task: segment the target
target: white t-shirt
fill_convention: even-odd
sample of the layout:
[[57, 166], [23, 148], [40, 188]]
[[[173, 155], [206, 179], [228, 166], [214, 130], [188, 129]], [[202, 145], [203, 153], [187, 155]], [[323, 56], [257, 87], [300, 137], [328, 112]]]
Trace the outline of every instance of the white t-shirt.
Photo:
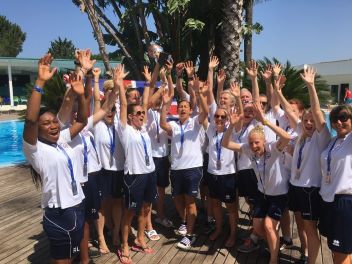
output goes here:
[[[277, 140], [277, 136], [276, 133], [267, 126], [264, 126], [264, 130], [265, 136], [267, 142], [272, 142]], [[274, 113], [272, 109], [265, 113], [265, 118], [271, 123], [275, 125], [276, 125], [276, 118]]]
[[287, 177], [283, 168], [280, 164], [280, 159], [281, 151], [278, 150], [276, 146], [277, 142], [275, 140], [274, 142], [265, 143], [265, 153], [261, 157], [257, 157], [250, 148], [248, 143], [242, 144], [241, 148], [241, 152], [247, 155], [250, 159], [258, 180], [258, 190], [263, 193], [269, 195], [278, 195], [287, 194], [288, 190], [288, 184]]
[[166, 131], [163, 130], [160, 126], [160, 112], [152, 109], [149, 109], [147, 113], [148, 114], [147, 119], [147, 128], [149, 136], [151, 140], [152, 150], [152, 156], [155, 157], [164, 157], [168, 155], [168, 137]]
[[[194, 117], [190, 117], [182, 126], [182, 131], [179, 120], [178, 122], [173, 121], [169, 122], [172, 129], [171, 148], [171, 169], [174, 170], [188, 169], [190, 168], [201, 167], [203, 164], [203, 157], [201, 148], [200, 135], [200, 131], [203, 125], [199, 124], [198, 116]], [[183, 134], [184, 138], [183, 144], [181, 144], [181, 134]]]
[[[325, 126], [322, 131], [318, 132], [316, 129], [312, 136], [312, 137], [303, 140], [298, 139], [294, 151], [292, 160], [291, 173], [290, 184], [301, 187], [320, 187], [322, 174], [320, 169], [318, 169], [320, 164], [320, 156], [323, 151], [327, 146], [330, 139], [329, 129]], [[300, 138], [303, 132], [302, 129], [302, 122], [299, 122], [296, 129], [298, 133]], [[300, 169], [301, 170], [297, 171], [297, 166], [299, 161], [300, 151], [301, 153], [301, 160]]]
[[119, 136], [120, 136], [126, 159], [124, 166], [124, 173], [135, 174], [144, 174], [152, 172], [156, 169], [153, 161], [152, 152], [151, 141], [147, 131], [145, 125], [139, 130], [138, 130], [127, 124], [124, 127], [119, 121], [118, 130]]
[[49, 145], [39, 141], [37, 141], [36, 145], [31, 145], [23, 140], [23, 151], [26, 158], [36, 172], [41, 176], [43, 184], [42, 188], [41, 207], [43, 208], [48, 207], [53, 208], [53, 207], [65, 209], [81, 203], [84, 198], [83, 192], [77, 178], [78, 168], [78, 164], [76, 155], [72, 148], [60, 138], [58, 144], [64, 149], [71, 160], [72, 166], [73, 176], [76, 182], [77, 194], [73, 196], [71, 173], [68, 164], [68, 159], [62, 150], [57, 145]]
[[[221, 143], [225, 132], [217, 133], [216, 128], [214, 124], [209, 124], [206, 132], [209, 140], [209, 153], [208, 172], [215, 175], [224, 175], [231, 174], [235, 173], [235, 158], [234, 151], [228, 149], [221, 146]], [[220, 158], [221, 166], [220, 171], [217, 167], [218, 159], [218, 153], [220, 153]], [[220, 152], [217, 151], [220, 146]]]
[[[334, 137], [330, 142], [327, 148], [322, 152], [320, 162], [321, 160], [321, 168], [323, 177], [322, 177], [320, 193], [324, 201], [329, 202], [333, 202], [335, 194], [345, 194], [352, 195], [352, 133], [348, 133], [344, 138], [338, 138]], [[331, 155], [330, 170], [331, 174], [330, 179], [330, 183], [327, 183], [326, 178], [327, 177], [328, 155], [329, 151], [331, 151]]]
[[[104, 121], [100, 121], [95, 125], [94, 130], [94, 137], [101, 164], [103, 168], [107, 170], [118, 171], [122, 171], [124, 168], [125, 159], [124, 152], [122, 147], [121, 140], [117, 132], [117, 123], [114, 122], [114, 125], [107, 126]], [[115, 141], [115, 143], [113, 155], [111, 155], [111, 145]], [[114, 141], [114, 134], [116, 139]]]

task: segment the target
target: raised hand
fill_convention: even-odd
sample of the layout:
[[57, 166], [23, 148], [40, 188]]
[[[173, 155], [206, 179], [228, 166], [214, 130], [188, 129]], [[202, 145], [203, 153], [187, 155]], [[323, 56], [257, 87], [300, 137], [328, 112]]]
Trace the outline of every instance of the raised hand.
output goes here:
[[99, 68], [93, 68], [92, 72], [94, 77], [94, 79], [99, 79], [101, 73], [101, 69]]
[[263, 124], [265, 123], [265, 117], [261, 107], [260, 102], [256, 101], [258, 102], [253, 103], [253, 110], [255, 119]]
[[46, 54], [39, 60], [38, 65], [38, 78], [41, 82], [45, 82], [51, 79], [55, 73], [57, 69], [57, 68], [50, 69], [51, 64], [53, 59], [52, 55], [49, 53], [47, 54]]
[[208, 67], [209, 67], [209, 70], [214, 70], [215, 67], [218, 66], [219, 62], [218, 58], [215, 56], [211, 56]]
[[274, 76], [278, 76], [280, 74], [281, 70], [282, 69], [281, 64], [277, 63], [275, 64], [274, 64], [273, 68], [273, 72]]
[[274, 81], [274, 89], [278, 91], [278, 92], [282, 92], [281, 91], [284, 86], [286, 81], [286, 77], [283, 75], [279, 75]]
[[313, 86], [314, 84], [315, 77], [316, 73], [316, 70], [312, 67], [306, 67], [308, 68], [304, 69], [303, 74], [301, 73], [300, 75], [303, 81], [309, 86]]
[[266, 65], [266, 66], [265, 70], [261, 72], [261, 75], [265, 81], [271, 81], [271, 79], [273, 72], [273, 68], [271, 64], [270, 64]]
[[174, 61], [173, 61], [171, 57], [169, 60], [167, 60], [165, 65], [164, 66], [166, 70], [167, 73], [170, 74], [171, 74], [171, 73], [173, 66]]
[[195, 74], [193, 77], [193, 89], [195, 92], [199, 92], [200, 86], [201, 85], [200, 82], [199, 77]]
[[74, 74], [70, 74], [70, 78], [69, 81], [73, 90], [74, 91], [76, 95], [84, 95], [84, 88], [83, 81], [82, 77], [78, 74], [72, 73]]
[[169, 94], [167, 90], [168, 89], [164, 89], [162, 92], [162, 99], [163, 105], [165, 105], [170, 104], [172, 99]]
[[233, 95], [233, 96], [238, 97], [240, 96], [240, 87], [238, 82], [232, 82], [230, 85], [230, 90]]
[[209, 89], [209, 87], [207, 83], [205, 81], [201, 86], [199, 90], [199, 91], [202, 95], [206, 95]]
[[258, 66], [255, 60], [251, 60], [249, 63], [248, 67], [246, 69], [248, 76], [252, 79], [257, 77], [258, 71]]
[[185, 68], [188, 78], [192, 78], [194, 74], [195, 70], [195, 69], [193, 65], [193, 61], [187, 61], [185, 64]]
[[124, 65], [122, 64], [117, 64], [114, 70], [114, 74], [113, 79], [115, 84], [116, 83], [122, 82], [122, 81], [129, 73], [130, 72], [125, 72], [124, 67]]
[[225, 82], [226, 76], [225, 71], [222, 69], [221, 68], [218, 72], [217, 77], [217, 81], [218, 85], [221, 84], [223, 84]]
[[230, 115], [230, 121], [231, 125], [235, 126], [243, 117], [243, 115], [238, 115], [238, 113], [234, 110], [236, 109], [232, 109]]
[[152, 77], [150, 72], [148, 66], [144, 66], [143, 68], [143, 72], [142, 73], [146, 81], [146, 82], [150, 83]]
[[176, 73], [178, 77], [181, 77], [182, 75], [182, 73], [185, 68], [185, 63], [181, 62], [181, 63], [176, 64]]
[[87, 50], [77, 50], [75, 54], [76, 59], [78, 60], [83, 70], [87, 72], [88, 71], [93, 68], [94, 64], [95, 64], [96, 60], [91, 60], [91, 53], [90, 49], [85, 49]]

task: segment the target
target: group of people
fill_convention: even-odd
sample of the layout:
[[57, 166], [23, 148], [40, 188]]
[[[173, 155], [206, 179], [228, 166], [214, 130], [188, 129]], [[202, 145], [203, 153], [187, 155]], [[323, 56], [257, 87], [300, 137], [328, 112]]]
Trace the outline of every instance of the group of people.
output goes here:
[[[250, 252], [258, 248], [258, 241], [263, 238], [267, 242], [271, 264], [277, 263], [280, 244], [279, 228], [283, 233], [282, 243], [291, 244], [289, 210], [294, 211], [301, 243], [302, 263], [316, 263], [320, 244], [319, 233], [327, 237], [329, 247], [332, 251], [334, 263], [352, 263], [352, 230], [349, 226], [352, 220], [352, 109], [346, 105], [337, 106], [330, 113], [330, 121], [338, 136], [331, 138], [314, 85], [316, 71], [309, 67], [300, 74], [309, 92], [310, 108], [306, 110], [298, 99], [287, 100], [282, 93], [286, 79], [281, 73], [281, 65], [269, 65], [260, 74], [266, 85], [266, 94], [260, 94], [258, 83], [258, 66], [254, 60], [248, 65], [247, 74], [252, 84], [251, 90], [242, 88], [236, 82], [224, 87], [226, 77], [224, 71], [219, 70], [215, 79], [213, 74], [220, 61], [214, 56], [210, 57], [207, 80], [199, 81], [192, 62], [179, 63], [174, 67], [172, 58], [159, 65], [158, 56], [162, 49], [156, 45], [147, 52], [156, 60], [152, 72], [144, 66], [145, 87], [141, 96], [137, 89], [125, 87], [123, 80], [127, 75], [123, 65], [117, 65], [113, 72], [113, 79], [104, 82], [104, 100], [100, 99], [99, 84], [100, 69], [95, 67], [89, 50], [76, 51], [76, 71], [65, 78], [68, 87], [59, 113], [52, 112], [48, 106], [40, 107], [44, 84], [55, 74], [56, 69], [51, 69], [52, 56], [48, 53], [38, 61], [38, 77], [28, 102], [23, 139], [23, 151], [32, 168], [33, 177], [42, 189], [43, 226], [50, 242], [50, 252], [54, 263], [70, 263], [75, 255], [80, 252], [80, 263], [89, 263], [89, 230], [95, 225], [100, 253], [109, 253], [104, 227], [109, 230], [121, 263], [131, 263], [130, 250], [151, 254], [154, 250], [147, 245], [146, 238], [157, 241], [160, 237], [152, 225], [157, 223], [168, 228], [175, 227], [164, 211], [165, 189], [171, 184], [171, 193], [181, 224], [175, 229], [180, 238], [177, 247], [189, 250], [196, 239], [195, 223], [197, 216], [196, 198], [200, 195], [204, 197], [208, 219], [215, 223], [209, 239], [215, 241], [223, 232], [223, 202], [228, 214], [230, 231], [224, 246], [231, 248], [236, 244], [238, 213], [238, 196], [244, 197], [249, 204], [253, 226], [252, 233], [238, 249], [243, 252]], [[178, 121], [168, 120], [169, 108], [176, 93], [178, 97], [177, 109]], [[137, 235], [130, 246], [129, 241], [132, 221], [137, 216]], [[152, 222], [151, 209], [153, 203], [158, 214]], [[160, 76], [161, 85], [157, 90], [155, 84]], [[174, 86], [172, 75], [174, 72], [176, 82]]]

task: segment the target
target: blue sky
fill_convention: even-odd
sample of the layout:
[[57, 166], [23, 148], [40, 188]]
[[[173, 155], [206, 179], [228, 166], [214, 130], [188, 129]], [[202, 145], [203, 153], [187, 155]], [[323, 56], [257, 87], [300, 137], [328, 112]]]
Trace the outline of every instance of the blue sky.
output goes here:
[[[352, 0], [271, 0], [254, 6], [254, 21], [262, 24], [264, 28], [263, 33], [254, 36], [253, 45], [253, 55], [255, 59], [261, 59], [265, 56], [270, 58], [275, 57], [284, 62], [288, 60], [295, 65], [307, 63], [308, 64], [325, 61], [348, 59], [352, 58], [352, 36], [351, 32], [352, 20]], [[0, 15], [4, 15], [12, 22], [18, 24], [27, 35], [22, 52], [18, 57], [35, 58], [40, 56], [48, 50], [51, 41], [59, 37], [71, 39], [76, 47], [92, 49], [94, 53], [98, 53], [98, 47], [92, 33], [91, 27], [86, 14], [81, 13], [79, 9], [72, 4], [71, 0], [0, 0]]]

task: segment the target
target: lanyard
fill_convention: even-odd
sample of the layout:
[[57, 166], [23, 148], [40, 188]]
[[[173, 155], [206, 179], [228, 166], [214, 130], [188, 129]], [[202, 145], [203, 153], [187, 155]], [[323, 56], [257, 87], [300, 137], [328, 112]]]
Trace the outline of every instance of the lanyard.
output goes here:
[[87, 143], [85, 137], [85, 136], [80, 133], [80, 136], [84, 146], [84, 154], [83, 152], [84, 158], [84, 166], [87, 166], [88, 156], [88, 152]]
[[71, 185], [73, 193], [73, 195], [77, 195], [78, 194], [77, 189], [76, 180], [75, 182], [74, 175], [72, 161], [71, 159], [65, 150], [62, 146], [58, 144], [57, 146], [66, 157], [68, 162], [68, 167], [70, 171], [71, 181]]
[[287, 133], [290, 128], [289, 124], [285, 129], [285, 130]]
[[90, 135], [90, 141], [95, 151], [98, 163], [100, 163], [99, 157], [98, 154], [95, 143], [93, 136]]
[[250, 121], [246, 126], [247, 127], [242, 128], [239, 137], [238, 135], [238, 140], [240, 144], [241, 142], [241, 138], [248, 128], [251, 123]]
[[336, 138], [328, 152], [327, 161], [327, 174], [330, 175], [331, 173], [331, 153], [338, 139], [339, 138]]
[[154, 121], [155, 119], [157, 134], [157, 139], [158, 143], [160, 143], [160, 139], [159, 132], [160, 134], [159, 122], [158, 117], [156, 111], [152, 110], [153, 116]]
[[146, 166], [149, 166], [150, 165], [149, 156], [148, 154], [146, 141], [142, 134], [143, 133], [140, 133], [144, 149], [145, 155], [145, 160]]
[[[266, 161], [266, 152], [264, 149], [263, 163], [264, 161], [263, 168], [263, 174], [260, 173], [259, 166], [257, 160], [255, 159], [256, 166], [258, 171], [259, 177], [262, 187], [263, 185], [264, 196], [265, 194], [265, 177]], [[263, 175], [263, 180], [262, 178]]]
[[297, 170], [299, 170], [301, 166], [302, 159], [302, 155], [304, 147], [306, 143], [306, 139], [305, 138], [299, 149], [299, 153], [297, 161], [297, 167], [296, 165]]
[[222, 148], [221, 144], [225, 133], [226, 132], [226, 128], [225, 128], [222, 135], [220, 140], [219, 141], [218, 132], [216, 132], [216, 145], [217, 157], [217, 161], [219, 162], [221, 158], [221, 152]]
[[112, 132], [113, 131], [112, 135], [110, 134], [110, 130], [108, 125], [106, 124], [107, 127], [110, 140], [110, 154], [112, 155], [114, 154], [115, 146], [115, 128], [113, 124], [112, 128]]
[[184, 132], [186, 129], [188, 125], [189, 121], [189, 119], [184, 128], [183, 127], [180, 121], [181, 133], [181, 138], [180, 136], [181, 144], [181, 148], [183, 146], [184, 140]]

